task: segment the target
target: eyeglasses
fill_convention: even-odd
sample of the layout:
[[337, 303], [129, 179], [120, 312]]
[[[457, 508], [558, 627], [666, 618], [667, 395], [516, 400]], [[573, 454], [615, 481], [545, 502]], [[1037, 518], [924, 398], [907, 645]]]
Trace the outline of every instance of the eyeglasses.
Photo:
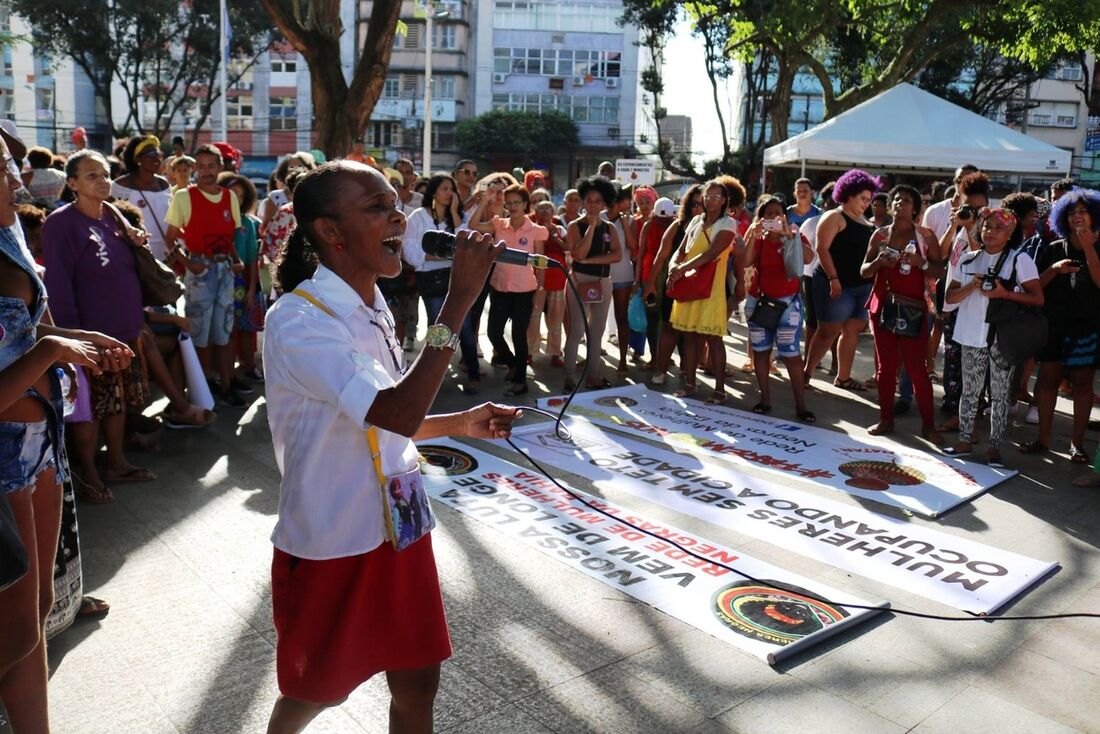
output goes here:
[[477, 169], [464, 169], [466, 168], [458, 170], [460, 171], [458, 172], [475, 177], [479, 174]]
[[723, 194], [719, 193], [715, 193], [711, 194], [704, 195], [704, 200], [719, 200], [727, 198]]
[[380, 330], [386, 343], [395, 370], [398, 374], [402, 374], [406, 371], [401, 362], [403, 355], [403, 350], [396, 340], [395, 333], [395, 325], [391, 318], [385, 311], [378, 311], [373, 313], [378, 319], [371, 318], [370, 323]]
[[149, 158], [160, 157], [163, 155], [161, 150], [158, 148], [151, 148], [141, 153], [140, 157], [147, 157]]

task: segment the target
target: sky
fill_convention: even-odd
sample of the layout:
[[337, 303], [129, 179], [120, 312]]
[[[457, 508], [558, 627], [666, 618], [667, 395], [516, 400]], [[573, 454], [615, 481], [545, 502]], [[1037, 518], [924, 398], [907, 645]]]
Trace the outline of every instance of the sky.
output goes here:
[[[666, 45], [665, 54], [664, 82], [665, 88], [662, 100], [669, 114], [682, 114], [692, 117], [693, 135], [693, 150], [703, 153], [703, 158], [715, 158], [721, 155], [722, 147], [719, 123], [712, 100], [712, 92], [704, 67], [704, 56], [701, 42], [692, 36], [688, 24], [682, 21], [677, 25], [674, 35]], [[727, 126], [730, 122], [729, 103], [728, 96], [723, 93]]]

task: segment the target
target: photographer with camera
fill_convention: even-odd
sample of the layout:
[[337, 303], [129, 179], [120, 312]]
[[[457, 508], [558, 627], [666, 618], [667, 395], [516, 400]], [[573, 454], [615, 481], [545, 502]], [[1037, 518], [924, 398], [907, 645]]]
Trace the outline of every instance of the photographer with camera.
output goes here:
[[[988, 206], [989, 180], [987, 174], [976, 172], [964, 175], [958, 184], [957, 198], [959, 203], [950, 212], [947, 229], [939, 233], [940, 261], [949, 266], [956, 266], [963, 254], [980, 248], [976, 214]], [[959, 404], [962, 382], [960, 346], [953, 338], [956, 319], [954, 306], [944, 302], [942, 306], [944, 315], [943, 336], [945, 346], [944, 353], [943, 379], [944, 395], [940, 411], [949, 418], [935, 428], [939, 431], [953, 431], [959, 427]]]
[[1012, 248], [1010, 241], [1016, 229], [1016, 217], [1010, 210], [1000, 208], [978, 212], [977, 250], [966, 254], [950, 266], [947, 279], [946, 303], [956, 307], [953, 338], [961, 346], [962, 390], [959, 411], [959, 442], [943, 450], [946, 455], [957, 457], [969, 456], [972, 449], [972, 437], [979, 399], [988, 370], [989, 375], [991, 430], [986, 460], [990, 466], [1003, 467], [1003, 462], [999, 448], [1008, 418], [1013, 389], [1012, 374], [1016, 366], [1002, 355], [997, 339], [991, 341], [986, 317], [991, 299], [1005, 299], [1024, 306], [1042, 306], [1044, 298], [1035, 264], [1029, 256]]
[[1059, 385], [1067, 377], [1072, 387], [1073, 403], [1073, 427], [1069, 458], [1075, 463], [1088, 464], [1089, 456], [1083, 451], [1083, 442], [1093, 403], [1093, 382], [1100, 350], [1100, 255], [1097, 230], [1100, 223], [1100, 193], [1084, 189], [1075, 189], [1063, 195], [1055, 203], [1049, 219], [1052, 230], [1061, 237], [1041, 250], [1035, 258], [1045, 299], [1044, 310], [1049, 327], [1047, 343], [1037, 356], [1039, 370], [1035, 393], [1039, 422], [1039, 433], [1037, 439], [1019, 446], [1022, 453], [1037, 454], [1046, 452], [1051, 444], [1051, 429]]

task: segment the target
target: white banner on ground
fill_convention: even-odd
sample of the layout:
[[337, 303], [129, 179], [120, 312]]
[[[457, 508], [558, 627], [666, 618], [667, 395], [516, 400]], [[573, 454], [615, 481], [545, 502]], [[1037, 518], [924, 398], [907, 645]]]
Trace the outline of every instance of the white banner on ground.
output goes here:
[[1037, 560], [854, 507], [753, 477], [713, 460], [676, 452], [606, 432], [585, 423], [570, 423], [571, 441], [558, 438], [551, 423], [527, 426], [513, 433], [513, 441], [541, 464], [584, 476], [601, 490], [619, 490], [897, 588], [972, 613], [992, 613], [1049, 574], [1059, 564]]
[[[722, 406], [715, 406], [651, 391], [642, 384], [576, 395], [568, 410], [569, 415], [683, 448], [791, 478], [797, 478], [877, 502], [893, 505], [933, 518], [1017, 474], [1012, 470], [992, 468], [884, 441], [873, 443], [838, 432]], [[552, 409], [561, 406], [562, 398], [540, 399], [540, 406]]]
[[[557, 488], [546, 478], [471, 447], [443, 439], [419, 445], [427, 490], [437, 500], [548, 556], [772, 664], [866, 619], [885, 606], [885, 602], [871, 602], [785, 571], [679, 529], [646, 519], [633, 512], [572, 489], [580, 496], [611, 516], [603, 515]], [[617, 519], [630, 517], [658, 537], [632, 530]], [[872, 612], [819, 601], [815, 597], [875, 608]], [[746, 580], [717, 564], [731, 565], [761, 582]], [[691, 549], [698, 559], [676, 548], [672, 542]]]

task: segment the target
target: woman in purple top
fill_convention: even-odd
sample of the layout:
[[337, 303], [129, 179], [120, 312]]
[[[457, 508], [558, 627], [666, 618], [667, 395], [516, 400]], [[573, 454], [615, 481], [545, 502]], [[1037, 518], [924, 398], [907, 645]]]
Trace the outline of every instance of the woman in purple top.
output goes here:
[[[141, 354], [139, 336], [143, 323], [143, 303], [131, 245], [120, 221], [103, 205], [111, 191], [107, 162], [100, 153], [86, 149], [71, 156], [66, 163], [67, 183], [76, 196], [74, 203], [58, 209], [46, 219], [42, 236], [47, 285], [54, 322], [63, 327], [99, 331], [130, 345], [136, 354]], [[150, 471], [131, 465], [122, 451], [126, 408], [140, 410], [148, 399], [148, 387], [141, 359], [137, 359], [124, 372], [89, 375], [93, 421], [71, 424], [77, 454], [74, 482], [78, 496], [85, 501], [103, 503], [113, 499], [94, 462], [101, 422], [108, 447], [105, 476], [107, 482], [150, 481], [157, 479]]]

